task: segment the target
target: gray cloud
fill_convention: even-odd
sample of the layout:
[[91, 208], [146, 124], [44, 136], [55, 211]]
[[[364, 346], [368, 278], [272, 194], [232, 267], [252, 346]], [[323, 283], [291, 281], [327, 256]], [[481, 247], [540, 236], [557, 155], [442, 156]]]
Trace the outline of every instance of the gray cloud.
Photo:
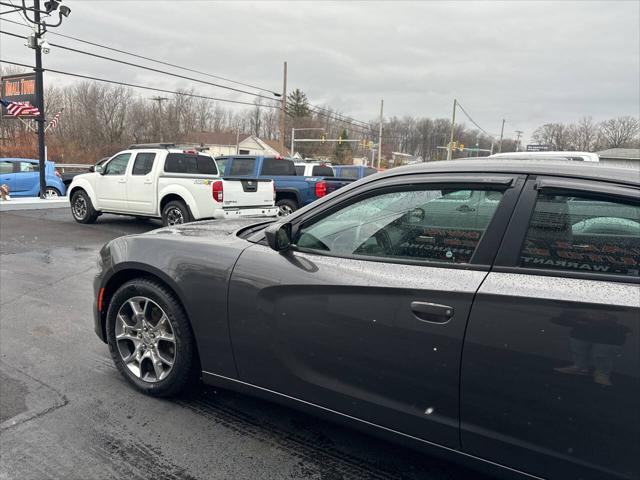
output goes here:
[[[518, 128], [526, 131], [526, 137], [539, 124], [549, 121], [573, 122], [583, 115], [593, 115], [596, 120], [618, 115], [640, 115], [640, 3], [635, 1], [531, 2], [317, 2], [109, 1], [66, 1], [73, 13], [57, 31], [277, 90], [281, 88], [282, 60], [289, 61], [289, 86], [304, 89], [315, 104], [329, 104], [361, 120], [375, 119], [380, 99], [385, 98], [386, 115], [449, 116], [453, 97], [457, 97], [480, 124], [490, 132], [498, 132], [502, 117], [507, 118], [507, 134]], [[53, 68], [160, 86], [164, 88], [191, 87], [190, 83], [54, 49], [44, 62]], [[1, 37], [0, 52], [3, 58], [32, 62], [32, 54], [19, 41]], [[236, 98], [242, 97], [212, 87], [193, 85], [206, 94]], [[22, 31], [19, 27], [2, 22], [3, 30]], [[50, 36], [49, 40], [70, 45], [74, 43]]]

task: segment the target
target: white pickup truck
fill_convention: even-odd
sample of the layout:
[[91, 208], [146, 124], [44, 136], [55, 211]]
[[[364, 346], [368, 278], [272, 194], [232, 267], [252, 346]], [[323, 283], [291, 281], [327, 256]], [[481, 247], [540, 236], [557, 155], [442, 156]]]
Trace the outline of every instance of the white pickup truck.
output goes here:
[[221, 179], [213, 157], [189, 150], [185, 151], [171, 148], [134, 148], [120, 152], [109, 159], [96, 166], [93, 172], [75, 176], [68, 189], [72, 214], [78, 223], [93, 223], [101, 213], [110, 213], [162, 219], [163, 225], [168, 226], [206, 218], [236, 218], [242, 216], [277, 216], [278, 209], [275, 205], [275, 190], [273, 181], [268, 179]]

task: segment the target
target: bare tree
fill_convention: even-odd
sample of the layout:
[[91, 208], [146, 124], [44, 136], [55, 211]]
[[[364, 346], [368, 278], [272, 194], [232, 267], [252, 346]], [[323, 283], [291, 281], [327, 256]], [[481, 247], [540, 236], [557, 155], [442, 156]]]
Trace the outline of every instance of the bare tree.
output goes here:
[[630, 146], [634, 140], [637, 142], [640, 128], [638, 118], [630, 116], [622, 116], [605, 121], [600, 124], [600, 138], [604, 148], [614, 148]]

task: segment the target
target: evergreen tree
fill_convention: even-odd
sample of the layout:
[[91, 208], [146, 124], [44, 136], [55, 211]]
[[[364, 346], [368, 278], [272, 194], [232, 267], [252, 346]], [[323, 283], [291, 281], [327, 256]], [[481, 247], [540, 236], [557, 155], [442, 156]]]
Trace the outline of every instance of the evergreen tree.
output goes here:
[[306, 94], [299, 89], [296, 89], [287, 96], [287, 101], [286, 110], [288, 115], [298, 118], [303, 117], [310, 117], [310, 112], [309, 103]]

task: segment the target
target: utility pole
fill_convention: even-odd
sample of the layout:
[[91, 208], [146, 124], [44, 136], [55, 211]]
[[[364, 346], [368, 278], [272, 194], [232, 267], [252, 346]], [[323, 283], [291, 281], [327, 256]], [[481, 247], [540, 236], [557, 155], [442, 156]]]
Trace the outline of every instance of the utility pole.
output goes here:
[[457, 102], [457, 99], [454, 98], [453, 109], [452, 120], [451, 125], [450, 140], [449, 144], [447, 148], [447, 160], [451, 160], [452, 158], [452, 149], [454, 136], [455, 122], [455, 118]]
[[[64, 5], [60, 5], [63, 0], [49, 0], [44, 3], [45, 11], [40, 11], [40, 0], [34, 0], [34, 7], [27, 7], [25, 1], [23, 0], [21, 8], [17, 7], [14, 11], [22, 10], [22, 16], [30, 23], [34, 25], [34, 33], [29, 38], [27, 46], [35, 50], [35, 72], [36, 80], [35, 84], [36, 94], [36, 107], [40, 113], [36, 119], [38, 127], [38, 149], [39, 171], [40, 198], [45, 198], [46, 192], [45, 167], [46, 154], [45, 139], [45, 126], [44, 93], [42, 59], [42, 51], [43, 37], [47, 30], [47, 27], [57, 27], [61, 25], [63, 17], [67, 17], [71, 14], [71, 9]], [[59, 21], [54, 24], [49, 24], [42, 20], [41, 13], [45, 13], [48, 17], [56, 10], [58, 11]], [[49, 48], [46, 44], [46, 49], [44, 53], [49, 53]], [[33, 12], [33, 18], [29, 17], [29, 12]], [[2, 5], [7, 5], [3, 1]], [[14, 7], [15, 5], [9, 4]]]
[[[285, 145], [285, 139], [286, 123], [285, 119], [286, 115], [286, 109], [287, 87], [287, 63], [285, 60], [284, 64], [283, 77], [283, 88], [281, 100], [280, 125], [280, 141], [283, 152], [284, 151]], [[290, 152], [290, 156], [294, 153]]]
[[504, 132], [505, 120], [504, 118], [502, 121], [502, 124], [500, 138], [498, 153], [501, 153], [502, 149], [503, 136]]
[[[151, 100], [157, 102], [158, 104], [158, 108], [161, 119], [162, 113], [162, 102], [167, 100], [169, 99], [165, 97], [155, 96], [157, 97], [152, 97]], [[158, 129], [160, 132], [160, 142], [164, 142], [163, 135], [163, 130], [161, 125], [158, 125]]]
[[381, 164], [382, 146], [382, 141], [383, 119], [383, 100], [381, 100], [380, 114], [379, 125], [378, 151], [378, 157], [377, 166], [379, 169]]
[[517, 133], [516, 142], [516, 152], [520, 151], [520, 138], [523, 133], [523, 131], [519, 130], [515, 130], [516, 135]]
[[45, 118], [43, 86], [42, 52], [41, 45], [41, 37], [43, 33], [40, 16], [40, 0], [34, 0], [34, 18], [36, 26], [35, 34], [36, 40], [34, 47], [35, 51], [36, 94], [36, 106], [39, 110], [39, 114], [36, 120], [38, 127], [38, 148], [39, 170], [39, 182], [40, 198], [45, 198], [46, 194], [45, 163]]

